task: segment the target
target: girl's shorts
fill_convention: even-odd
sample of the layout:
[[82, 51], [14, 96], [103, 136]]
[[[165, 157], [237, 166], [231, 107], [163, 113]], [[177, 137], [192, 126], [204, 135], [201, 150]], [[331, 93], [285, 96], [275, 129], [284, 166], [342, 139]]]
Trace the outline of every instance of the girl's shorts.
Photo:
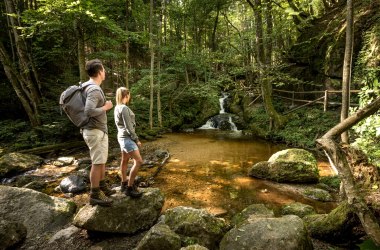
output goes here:
[[133, 151], [138, 150], [138, 146], [137, 145], [132, 139], [128, 138], [118, 138], [119, 146], [120, 144], [121, 151], [128, 153]]

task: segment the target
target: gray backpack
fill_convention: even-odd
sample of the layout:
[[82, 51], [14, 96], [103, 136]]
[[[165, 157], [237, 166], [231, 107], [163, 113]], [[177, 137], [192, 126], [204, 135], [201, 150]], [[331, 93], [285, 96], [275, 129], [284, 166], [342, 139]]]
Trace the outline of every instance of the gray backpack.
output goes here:
[[61, 108], [72, 122], [76, 126], [80, 128], [87, 124], [90, 118], [84, 112], [86, 100], [87, 95], [85, 90], [88, 86], [92, 85], [97, 86], [91, 82], [85, 82], [87, 83], [77, 85], [73, 85], [69, 87], [64, 91], [62, 93], [60, 97], [59, 103]]

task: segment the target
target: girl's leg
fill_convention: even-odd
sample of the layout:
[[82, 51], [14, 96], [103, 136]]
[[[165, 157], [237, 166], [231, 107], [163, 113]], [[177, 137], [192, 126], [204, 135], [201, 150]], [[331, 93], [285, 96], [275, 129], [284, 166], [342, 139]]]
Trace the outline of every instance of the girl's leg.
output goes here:
[[129, 156], [134, 159], [134, 163], [129, 175], [128, 186], [131, 187], [133, 186], [135, 178], [137, 175], [139, 169], [143, 162], [142, 158], [138, 149], [131, 152], [129, 152]]
[[123, 151], [121, 153], [121, 161], [120, 165], [121, 181], [123, 182], [127, 182], [127, 177], [126, 173], [127, 173], [129, 158], [130, 160], [129, 154]]

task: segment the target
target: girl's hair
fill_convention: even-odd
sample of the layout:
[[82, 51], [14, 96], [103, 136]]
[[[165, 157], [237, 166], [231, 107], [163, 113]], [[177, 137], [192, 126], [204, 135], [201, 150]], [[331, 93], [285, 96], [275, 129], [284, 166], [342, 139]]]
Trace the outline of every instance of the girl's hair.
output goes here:
[[126, 96], [130, 95], [130, 93], [129, 89], [128, 89], [124, 87], [119, 87], [116, 92], [116, 104], [119, 105], [123, 104], [122, 101]]

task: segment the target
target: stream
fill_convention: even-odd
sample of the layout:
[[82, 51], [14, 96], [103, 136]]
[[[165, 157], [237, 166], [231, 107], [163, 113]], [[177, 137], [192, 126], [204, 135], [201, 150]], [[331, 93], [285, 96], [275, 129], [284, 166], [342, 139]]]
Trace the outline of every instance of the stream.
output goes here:
[[[155, 179], [153, 187], [158, 187], [165, 195], [166, 199], [163, 210], [177, 206], [189, 206], [197, 208], [203, 208], [212, 213], [224, 217], [230, 217], [252, 204], [261, 202], [278, 214], [282, 206], [293, 202], [301, 202], [313, 206], [318, 213], [327, 213], [337, 206], [335, 202], [322, 202], [310, 199], [288, 188], [289, 185], [276, 183], [270, 181], [253, 178], [247, 175], [249, 168], [255, 163], [268, 160], [272, 154], [286, 148], [284, 145], [276, 145], [260, 139], [244, 136], [238, 131], [204, 130], [194, 130], [194, 132], [165, 134], [162, 138], [150, 143], [155, 144], [159, 147], [167, 149], [171, 155], [170, 159]], [[320, 175], [332, 175], [333, 171], [327, 162], [319, 162]]]

